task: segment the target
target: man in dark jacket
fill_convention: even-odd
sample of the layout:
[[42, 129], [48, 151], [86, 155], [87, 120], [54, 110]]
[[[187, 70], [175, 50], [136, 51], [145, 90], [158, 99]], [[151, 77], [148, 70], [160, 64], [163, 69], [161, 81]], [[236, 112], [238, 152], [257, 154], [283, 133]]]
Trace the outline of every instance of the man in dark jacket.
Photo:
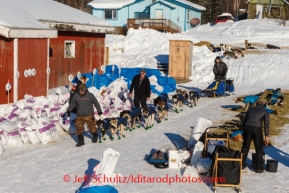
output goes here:
[[215, 80], [217, 81], [221, 81], [226, 79], [226, 74], [228, 69], [226, 64], [223, 62], [222, 62], [220, 57], [218, 55], [215, 60], [215, 64], [213, 68], [213, 72], [215, 76]]
[[145, 69], [142, 69], [138, 75], [134, 76], [134, 77], [130, 86], [130, 91], [129, 91], [131, 99], [132, 97], [132, 93], [134, 89], [134, 107], [136, 108], [140, 108], [140, 102], [142, 107], [143, 107], [147, 106], [146, 101], [150, 99], [150, 91], [151, 93], [150, 86], [150, 82], [148, 78], [146, 77], [146, 73]]
[[68, 108], [67, 110], [68, 114], [69, 115], [72, 110], [76, 107], [77, 111], [77, 116], [75, 120], [76, 129], [76, 133], [78, 138], [78, 142], [75, 147], [79, 147], [83, 145], [84, 145], [84, 139], [83, 132], [84, 128], [84, 123], [86, 123], [91, 132], [93, 136], [92, 143], [96, 143], [98, 139], [98, 134], [96, 128], [96, 121], [94, 115], [94, 111], [93, 104], [98, 111], [98, 115], [102, 115], [102, 111], [100, 106], [95, 96], [88, 91], [85, 84], [81, 84], [78, 88], [78, 92], [74, 94], [71, 103]]
[[242, 149], [243, 157], [242, 169], [246, 168], [246, 161], [248, 153], [252, 139], [253, 139], [255, 147], [256, 153], [256, 172], [261, 174], [264, 170], [263, 155], [263, 141], [262, 126], [262, 122], [264, 122], [265, 146], [266, 144], [266, 147], [269, 143], [269, 115], [267, 111], [263, 108], [263, 101], [259, 99], [256, 103], [257, 105], [254, 107], [249, 108], [247, 112], [246, 113], [243, 123], [243, 145]]

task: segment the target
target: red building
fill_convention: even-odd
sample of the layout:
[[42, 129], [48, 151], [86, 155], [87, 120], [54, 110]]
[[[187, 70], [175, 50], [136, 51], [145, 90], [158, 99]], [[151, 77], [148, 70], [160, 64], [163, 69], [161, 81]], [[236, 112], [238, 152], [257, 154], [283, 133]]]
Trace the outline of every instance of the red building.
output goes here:
[[[8, 103], [8, 95], [10, 103], [23, 99], [25, 94], [29, 94], [35, 96], [46, 96], [49, 89], [65, 85], [69, 83], [68, 78], [70, 74], [75, 75], [78, 71], [83, 72], [92, 72], [93, 69], [99, 67], [104, 63], [105, 37], [105, 33], [113, 31], [107, 22], [91, 15], [54, 1], [24, 0], [10, 0], [8, 1], [0, 1], [0, 100], [0, 104]], [[5, 86], [9, 81], [12, 86], [8, 94]]]

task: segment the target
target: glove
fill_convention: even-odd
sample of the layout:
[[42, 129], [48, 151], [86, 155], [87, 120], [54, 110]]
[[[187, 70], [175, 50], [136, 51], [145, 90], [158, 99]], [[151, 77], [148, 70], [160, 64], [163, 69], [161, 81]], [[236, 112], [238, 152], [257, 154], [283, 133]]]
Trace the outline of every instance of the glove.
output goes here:
[[102, 116], [102, 112], [98, 112], [99, 117], [101, 114]]

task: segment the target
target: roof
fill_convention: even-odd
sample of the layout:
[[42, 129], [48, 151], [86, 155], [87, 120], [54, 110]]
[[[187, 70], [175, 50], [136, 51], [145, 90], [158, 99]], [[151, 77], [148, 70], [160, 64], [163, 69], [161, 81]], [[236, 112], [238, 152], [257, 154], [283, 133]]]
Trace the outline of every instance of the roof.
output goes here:
[[159, 1], [157, 1], [154, 3], [147, 6], [148, 7], [150, 7], [158, 3], [163, 4], [171, 8], [175, 9], [176, 7], [174, 4], [170, 3], [169, 3], [165, 1], [157, 0]]
[[119, 9], [125, 6], [135, 2], [137, 0], [94, 0], [87, 4], [87, 5], [97, 9]]
[[246, 4], [251, 3], [255, 3], [268, 4], [272, 4], [270, 3], [274, 4], [278, 4], [279, 6], [280, 2], [281, 1], [283, 1], [284, 5], [286, 3], [288, 6], [289, 4], [289, 2], [286, 0], [248, 0], [246, 2]]
[[[134, 3], [141, 0], [93, 0], [92, 2], [88, 3], [88, 6], [92, 6], [93, 8], [100, 9], [119, 9], [132, 3]], [[169, 6], [172, 7], [172, 3], [173, 1], [181, 3], [190, 7], [194, 8], [198, 10], [204, 11], [207, 9], [204, 7], [190, 2], [186, 0], [170, 0], [171, 3], [164, 1], [161, 2], [164, 3]], [[156, 1], [154, 4], [157, 3]]]
[[173, 1], [179, 2], [186, 5], [199, 10], [201, 11], [205, 11], [206, 9], [206, 8], [197, 4], [190, 2], [186, 0], [175, 0]]
[[17, 34], [17, 30], [25, 31], [29, 30], [34, 32], [29, 35], [22, 34], [24, 38], [27, 37], [57, 37], [57, 30], [66, 31], [75, 31], [92, 32], [105, 33], [105, 31], [112, 31], [113, 29], [108, 22], [84, 12], [58, 2], [51, 0], [0, 0], [0, 35], [9, 38], [13, 38], [22, 37], [21, 35]]

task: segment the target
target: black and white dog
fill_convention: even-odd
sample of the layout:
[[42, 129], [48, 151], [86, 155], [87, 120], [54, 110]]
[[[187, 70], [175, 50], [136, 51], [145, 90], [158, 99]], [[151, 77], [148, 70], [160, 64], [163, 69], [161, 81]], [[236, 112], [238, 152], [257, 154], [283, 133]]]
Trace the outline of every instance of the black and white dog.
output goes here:
[[99, 142], [100, 143], [102, 143], [102, 140], [106, 140], [105, 136], [107, 129], [109, 132], [110, 124], [109, 125], [110, 118], [106, 118], [102, 120], [100, 119], [96, 121], [96, 125], [101, 132], [101, 138]]

